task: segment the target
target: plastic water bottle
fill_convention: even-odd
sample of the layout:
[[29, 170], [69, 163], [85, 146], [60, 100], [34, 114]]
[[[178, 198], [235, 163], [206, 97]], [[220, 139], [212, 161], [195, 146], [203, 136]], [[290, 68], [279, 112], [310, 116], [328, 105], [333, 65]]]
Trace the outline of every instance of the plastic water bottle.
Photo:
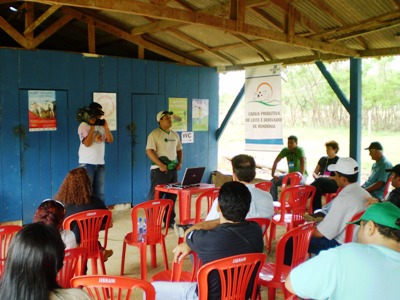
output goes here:
[[147, 230], [146, 219], [145, 217], [143, 220], [143, 222], [141, 227], [142, 231], [142, 237], [141, 241], [144, 242], [145, 240]]
[[138, 241], [138, 242], [142, 241], [143, 236], [142, 227], [142, 219], [140, 216], [138, 219], [137, 225]]

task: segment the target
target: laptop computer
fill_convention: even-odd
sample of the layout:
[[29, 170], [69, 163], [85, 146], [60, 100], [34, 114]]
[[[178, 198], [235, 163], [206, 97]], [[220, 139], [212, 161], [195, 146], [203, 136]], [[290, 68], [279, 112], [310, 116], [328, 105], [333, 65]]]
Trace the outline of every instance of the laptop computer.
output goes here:
[[189, 187], [198, 186], [200, 185], [205, 169], [205, 167], [196, 167], [192, 168], [186, 168], [183, 178], [181, 183], [172, 183], [168, 185], [168, 187], [179, 188], [181, 189]]

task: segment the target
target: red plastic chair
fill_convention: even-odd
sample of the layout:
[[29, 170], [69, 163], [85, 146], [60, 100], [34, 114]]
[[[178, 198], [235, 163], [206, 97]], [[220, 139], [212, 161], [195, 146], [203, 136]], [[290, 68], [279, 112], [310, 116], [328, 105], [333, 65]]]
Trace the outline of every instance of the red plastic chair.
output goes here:
[[0, 279], [4, 271], [4, 267], [8, 249], [12, 239], [17, 232], [21, 229], [22, 229], [22, 226], [16, 225], [2, 225], [4, 226], [0, 226]]
[[332, 201], [339, 193], [343, 188], [339, 187], [336, 193], [324, 193], [323, 196], [325, 196], [325, 205]]
[[264, 191], [269, 192], [270, 192], [270, 189], [272, 185], [272, 182], [270, 181], [261, 181], [263, 182], [259, 182], [255, 184], [255, 187]]
[[[71, 230], [74, 224], [77, 224], [80, 232], [80, 243], [79, 247], [83, 247], [87, 249], [87, 259], [91, 261], [93, 274], [98, 274], [97, 260], [99, 260], [103, 275], [106, 274], [103, 253], [107, 246], [108, 232], [112, 217], [112, 213], [110, 211], [103, 209], [99, 209], [97, 210], [89, 210], [74, 214], [66, 218], [63, 223], [63, 229]], [[99, 231], [104, 229], [104, 238], [101, 244], [99, 242]], [[105, 222], [103, 225], [103, 220], [107, 220]]]
[[201, 265], [201, 260], [197, 256], [196, 252], [191, 252], [192, 262], [192, 271], [182, 271], [182, 265], [185, 260], [176, 263], [173, 260], [171, 270], [164, 270], [155, 274], [151, 279], [150, 282], [157, 281], [180, 282], [193, 282], [197, 281], [197, 272]]
[[[271, 251], [271, 247], [272, 241], [276, 236], [276, 226], [286, 226], [287, 231], [300, 225], [305, 223], [305, 220], [303, 216], [307, 210], [307, 202], [308, 204], [308, 213], [313, 213], [312, 204], [316, 189], [314, 186], [304, 185], [306, 186], [298, 186], [287, 188], [282, 192], [280, 199], [281, 204], [281, 209], [279, 214], [275, 214], [271, 220], [269, 241], [269, 245], [268, 250]], [[287, 213], [286, 200], [290, 209], [291, 213]]]
[[391, 181], [392, 175], [389, 175], [385, 185], [383, 196], [383, 199], [385, 199], [389, 192], [390, 187], [391, 185]]
[[[164, 233], [162, 228], [164, 214], [168, 212], [165, 224], [169, 224], [170, 214], [173, 208], [173, 201], [165, 199], [159, 199], [155, 200], [150, 200], [134, 206], [131, 213], [132, 227], [132, 231], [125, 236], [122, 249], [121, 272], [122, 276], [124, 273], [124, 269], [126, 249], [126, 245], [134, 246], [139, 248], [141, 269], [141, 279], [146, 280], [147, 278], [147, 246], [150, 246], [151, 252], [151, 264], [154, 269], [157, 265], [156, 256], [156, 244], [160, 244], [163, 252], [165, 268], [168, 271], [168, 262], [165, 241], [165, 237], [168, 233], [168, 226], [165, 226]], [[138, 220], [138, 212], [144, 212], [144, 216], [146, 219], [146, 234], [143, 240], [139, 241], [138, 230], [137, 226]]]
[[195, 217], [196, 218], [192, 218], [184, 220], [180, 220], [180, 224], [184, 225], [193, 224], [200, 223], [198, 222], [204, 221], [205, 218], [202, 218], [202, 205], [208, 205], [206, 206], [207, 208], [206, 212], [207, 214], [210, 210], [214, 200], [218, 197], [220, 188], [216, 188], [199, 194], [196, 200]]
[[155, 291], [153, 286], [149, 282], [142, 280], [123, 276], [95, 275], [91, 275], [89, 276], [78, 276], [71, 279], [71, 286], [76, 288], [81, 286], [87, 292], [92, 299], [98, 300], [109, 299], [113, 300], [116, 299], [120, 300], [124, 299], [128, 300], [133, 299], [137, 299], [132, 294], [135, 289], [142, 289], [145, 293], [145, 297], [142, 299], [151, 300], [155, 300]]
[[263, 232], [263, 236], [265, 237], [265, 243], [268, 247], [268, 244], [269, 246], [267, 233], [268, 229], [269, 225], [270, 227], [271, 220], [266, 218], [248, 218], [247, 221], [250, 221], [257, 222], [260, 226]]
[[291, 187], [298, 185], [299, 185], [302, 179], [302, 174], [299, 172], [294, 172], [286, 174], [282, 181], [282, 187], [281, 185], [282, 190], [286, 189], [287, 188], [290, 186]]
[[[353, 235], [356, 224], [347, 224], [345, 230], [345, 232], [344, 243], [348, 243], [353, 242]], [[362, 216], [365, 211], [365, 209], [355, 214], [354, 215], [349, 221], [350, 222], [352, 222], [358, 220]]]
[[250, 253], [248, 254], [236, 255], [217, 260], [206, 264], [201, 267], [198, 272], [198, 292], [199, 300], [208, 300], [208, 276], [211, 271], [217, 270], [221, 279], [221, 300], [246, 299], [246, 292], [249, 286], [250, 280], [254, 277], [254, 283], [252, 287], [252, 295], [251, 299], [255, 299], [256, 295], [256, 290], [258, 275], [262, 266], [266, 259], [266, 255], [262, 253]]
[[[291, 270], [306, 260], [309, 244], [313, 230], [315, 226], [315, 223], [308, 223], [295, 228], [289, 231], [281, 237], [277, 244], [276, 251], [276, 259], [275, 263], [266, 262], [262, 267], [259, 276], [258, 284], [268, 288], [268, 300], [275, 300], [276, 289], [279, 288], [283, 290], [286, 300], [291, 294], [284, 286], [286, 278]], [[293, 242], [293, 253], [291, 266], [284, 265], [284, 259], [286, 243], [292, 238]], [[261, 299], [260, 294], [258, 299]]]
[[[299, 185], [302, 179], [302, 174], [299, 172], [294, 172], [286, 174], [282, 181], [281, 192], [282, 193], [285, 189]], [[277, 213], [279, 212], [281, 205], [280, 201], [274, 201], [274, 212]], [[286, 208], [289, 208], [289, 206], [286, 206]]]
[[72, 288], [70, 283], [71, 279], [75, 276], [79, 276], [84, 274], [86, 263], [87, 249], [83, 247], [79, 247], [77, 248], [73, 248], [65, 251], [65, 255], [62, 269], [58, 273], [56, 279], [58, 284], [63, 288]]

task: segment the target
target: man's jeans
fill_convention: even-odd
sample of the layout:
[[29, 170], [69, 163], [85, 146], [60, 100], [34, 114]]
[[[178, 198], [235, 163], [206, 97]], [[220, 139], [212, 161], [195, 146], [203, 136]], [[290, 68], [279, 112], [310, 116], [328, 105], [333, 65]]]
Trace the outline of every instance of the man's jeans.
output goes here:
[[[279, 176], [279, 179], [276, 183], [273, 179], [271, 180], [272, 184], [270, 189], [270, 193], [273, 199], [273, 201], [278, 201], [278, 186], [282, 186], [282, 184], [283, 178], [287, 175], [285, 174]], [[300, 184], [303, 185], [306, 183], [307, 179], [307, 175], [303, 175], [301, 180]], [[290, 184], [290, 181], [289, 182]]]
[[104, 165], [103, 165], [81, 164], [80, 166], [85, 168], [91, 181], [93, 194], [99, 198], [104, 201], [104, 192], [105, 170], [105, 165]]

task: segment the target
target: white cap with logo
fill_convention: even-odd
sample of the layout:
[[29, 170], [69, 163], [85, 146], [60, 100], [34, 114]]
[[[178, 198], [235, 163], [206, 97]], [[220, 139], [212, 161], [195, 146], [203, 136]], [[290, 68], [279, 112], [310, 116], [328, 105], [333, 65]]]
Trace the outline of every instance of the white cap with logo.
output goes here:
[[328, 170], [331, 171], [336, 171], [343, 174], [348, 175], [352, 175], [357, 174], [359, 170], [357, 161], [350, 157], [346, 157], [342, 158], [343, 157], [339, 158], [336, 164], [332, 164], [328, 166]]

